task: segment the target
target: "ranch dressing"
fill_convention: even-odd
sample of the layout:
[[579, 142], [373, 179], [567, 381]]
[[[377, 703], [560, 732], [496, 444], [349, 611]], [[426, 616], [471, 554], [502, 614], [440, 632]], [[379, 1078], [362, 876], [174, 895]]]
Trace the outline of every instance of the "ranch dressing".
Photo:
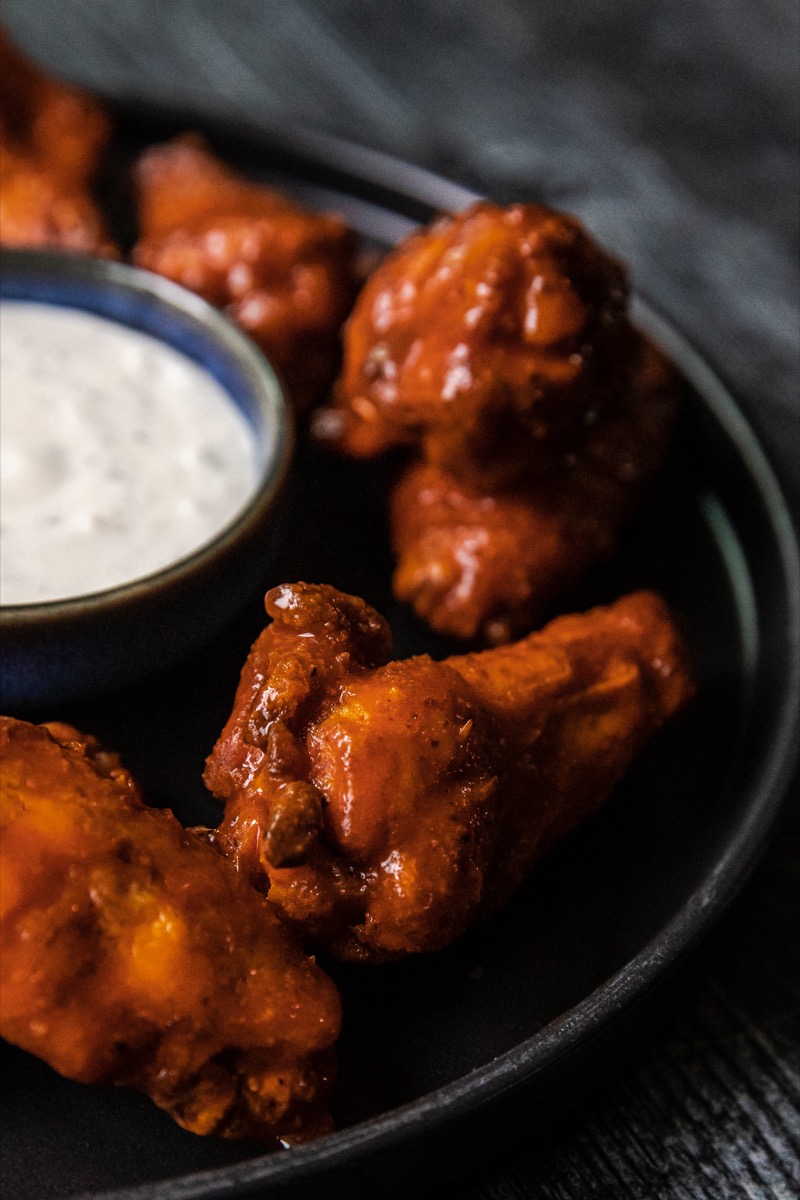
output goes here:
[[256, 442], [247, 420], [223, 388], [206, 370], [158, 339], [81, 310], [28, 302], [0, 301], [0, 603], [26, 604], [91, 594], [138, 579], [175, 563], [208, 542], [226, 527], [253, 495], [259, 478]]

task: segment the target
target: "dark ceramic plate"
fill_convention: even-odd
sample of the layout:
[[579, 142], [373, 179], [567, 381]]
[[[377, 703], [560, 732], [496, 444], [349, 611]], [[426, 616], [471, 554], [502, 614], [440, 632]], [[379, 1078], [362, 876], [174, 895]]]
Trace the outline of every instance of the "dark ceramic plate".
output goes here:
[[[504, 914], [440, 954], [375, 969], [329, 966], [342, 989], [346, 1015], [334, 1109], [341, 1131], [308, 1146], [265, 1157], [257, 1146], [203, 1140], [183, 1132], [144, 1098], [123, 1090], [82, 1088], [14, 1049], [5, 1047], [1, 1112], [6, 1176], [19, 1200], [80, 1194], [182, 1200], [192, 1197], [388, 1194], [445, 1166], [459, 1172], [509, 1130], [533, 1126], [572, 1102], [596, 1076], [609, 1052], [620, 1054], [636, 1024], [739, 890], [775, 821], [792, 772], [797, 726], [799, 588], [796, 544], [782, 494], [751, 432], [726, 389], [670, 325], [641, 302], [636, 317], [683, 370], [688, 401], [673, 458], [627, 537], [614, 566], [595, 573], [563, 606], [579, 608], [641, 586], [661, 589], [685, 627], [696, 661], [700, 692], [690, 708], [649, 747], [605, 810], [554, 851]], [[120, 750], [155, 802], [170, 805], [187, 822], [215, 823], [219, 810], [199, 784], [203, 761], [224, 721], [245, 650], [263, 622], [256, 602], [236, 624], [194, 658], [123, 694], [38, 716], [69, 719]], [[302, 579], [328, 582], [366, 597], [392, 621], [398, 654], [449, 651], [391, 600], [382, 500], [384, 469], [325, 460], [300, 447], [292, 529], [268, 583]], [[218, 130], [217, 148], [255, 176], [282, 184], [313, 205], [337, 208], [376, 244], [393, 243], [434, 207], [462, 207], [471, 194], [413, 168], [361, 150], [312, 136], [287, 142]], [[167, 136], [182, 126], [139, 116], [126, 127], [130, 145]]]

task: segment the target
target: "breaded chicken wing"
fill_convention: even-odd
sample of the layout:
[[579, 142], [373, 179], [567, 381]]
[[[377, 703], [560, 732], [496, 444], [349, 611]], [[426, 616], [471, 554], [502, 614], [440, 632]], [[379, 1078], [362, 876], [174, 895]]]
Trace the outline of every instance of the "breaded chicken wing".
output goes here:
[[217, 838], [221, 847], [299, 930], [344, 959], [378, 961], [443, 947], [475, 921], [502, 906], [548, 846], [601, 806], [650, 735], [690, 696], [692, 688], [684, 647], [662, 600], [644, 591], [582, 615], [562, 617], [517, 644], [434, 663], [428, 656], [390, 662], [388, 626], [367, 604], [328, 587], [299, 584], [275, 588], [265, 599], [272, 622], [256, 640], [242, 675], [232, 714], [206, 766], [206, 783], [227, 805]]
[[345, 354], [335, 407], [341, 414], [340, 444], [348, 453], [370, 455], [392, 443], [419, 442], [427, 460], [489, 489], [529, 473], [531, 453], [571, 444], [587, 413], [601, 406], [613, 377], [621, 372], [618, 355], [631, 334], [626, 318], [627, 284], [623, 268], [600, 251], [575, 220], [538, 206], [518, 204], [506, 209], [482, 202], [411, 236], [379, 265], [363, 289], [346, 329]]
[[[413, 235], [381, 264], [362, 290], [345, 331], [343, 368], [333, 407], [318, 412], [313, 425], [320, 440], [356, 457], [371, 457], [395, 446], [410, 446], [418, 458], [393, 505], [393, 538], [400, 556], [395, 590], [438, 630], [458, 636], [519, 628], [617, 541], [620, 528], [636, 503], [643, 483], [663, 460], [675, 410], [674, 379], [663, 357], [634, 330], [627, 317], [628, 286], [623, 267], [597, 247], [576, 220], [535, 205], [498, 206], [482, 202]], [[518, 579], [511, 594], [492, 566], [515, 539], [503, 514], [512, 510], [527, 539], [521, 561], [510, 561]], [[572, 537], [576, 521], [599, 527], [590, 537]], [[465, 527], [453, 524], [456, 508], [471, 510]], [[471, 554], [476, 540], [488, 547], [486, 556]], [[598, 511], [595, 500], [609, 493], [608, 507]], [[453, 498], [442, 504], [434, 495], [447, 491]]]
[[641, 342], [642, 357], [625, 402], [595, 426], [574, 453], [563, 456], [526, 483], [489, 492], [430, 462], [415, 462], [402, 473], [391, 494], [391, 530], [397, 563], [394, 575], [394, 595], [411, 604], [434, 630], [457, 637], [497, 645], [533, 627], [560, 596], [579, 582], [589, 566], [613, 556], [620, 529], [634, 510], [643, 486], [665, 456], [674, 407], [672, 376], [660, 355]]
[[111, 120], [97, 100], [74, 88], [49, 77], [20, 53], [0, 29], [0, 239], [3, 244], [21, 246], [52, 246], [109, 256], [117, 254], [91, 192], [91, 186], [111, 131]]
[[183, 830], [171, 812], [148, 808], [117, 759], [66, 725], [43, 727], [0, 717], [2, 779], [0, 1020], [4, 1037], [40, 1057], [65, 1076], [86, 1083], [114, 1082], [140, 1088], [190, 1132], [291, 1142], [331, 1128], [325, 1104], [340, 1016], [338, 994], [332, 982], [306, 957], [264, 899], [197, 833]]
[[104, 220], [85, 186], [64, 178], [36, 159], [17, 155], [4, 148], [0, 148], [0, 243], [7, 246], [28, 247], [50, 247], [76, 251], [104, 257], [116, 257], [117, 251], [107, 232]]
[[140, 238], [133, 252], [135, 261], [188, 287], [227, 312], [251, 335], [282, 375], [298, 408], [319, 400], [336, 373], [339, 359], [339, 330], [355, 295], [354, 234], [338, 216], [312, 213], [285, 196], [242, 179], [213, 156], [199, 137], [187, 136], [144, 152], [135, 170], [139, 199]]

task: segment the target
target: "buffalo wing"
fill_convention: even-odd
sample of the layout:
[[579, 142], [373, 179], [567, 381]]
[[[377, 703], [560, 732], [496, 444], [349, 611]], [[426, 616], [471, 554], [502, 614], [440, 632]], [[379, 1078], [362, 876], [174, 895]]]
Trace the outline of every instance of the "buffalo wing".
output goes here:
[[191, 1132], [288, 1142], [330, 1129], [325, 1103], [339, 1021], [339, 1000], [335, 987], [303, 953], [264, 899], [198, 834], [183, 830], [171, 812], [147, 808], [118, 760], [67, 726], [42, 727], [0, 717], [2, 769], [2, 1035], [44, 1059], [66, 1077], [89, 1083], [114, 1082], [140, 1088]]
[[354, 235], [339, 217], [310, 212], [281, 194], [242, 179], [213, 156], [198, 137], [187, 136], [146, 151], [136, 166], [139, 201], [140, 237], [133, 256], [139, 264], [175, 280], [229, 313], [266, 353], [284, 379], [299, 409], [318, 399], [336, 373], [339, 357], [339, 330], [355, 295]]
[[441, 947], [506, 901], [541, 853], [603, 803], [647, 739], [692, 692], [683, 646], [662, 600], [650, 593], [640, 592], [584, 615], [562, 617], [516, 644], [434, 663], [427, 655], [389, 662], [390, 636], [385, 622], [364, 602], [325, 586], [296, 585], [273, 589], [265, 601], [272, 621], [254, 644], [241, 679], [231, 716], [208, 762], [205, 781], [227, 805], [217, 840], [239, 867], [307, 937], [345, 959], [377, 961]]
[[105, 255], [116, 254], [90, 189], [111, 130], [109, 118], [99, 103], [77, 89], [51, 78], [17, 51], [4, 33], [0, 30], [0, 240], [8, 246], [51, 246]]
[[535, 479], [492, 491], [426, 460], [414, 462], [400, 475], [391, 495], [391, 527], [396, 560], [394, 590], [399, 599], [410, 602], [432, 628], [444, 634], [496, 644], [523, 633], [571, 587], [579, 583], [589, 564], [609, 558], [616, 548], [619, 530], [634, 510], [642, 485], [664, 458], [674, 402], [671, 377], [661, 356], [641, 341], [639, 366], [624, 401], [590, 432], [574, 452], [542, 467]]
[[[664, 458], [675, 406], [674, 381], [664, 358], [635, 331], [627, 317], [628, 287], [624, 269], [595, 245], [575, 219], [532, 205], [497, 206], [483, 202], [412, 236], [378, 267], [360, 295], [345, 331], [343, 368], [334, 404], [315, 416], [316, 436], [347, 454], [368, 458], [396, 446], [409, 446], [418, 458], [393, 505], [393, 538], [400, 558], [394, 588], [437, 629], [458, 636], [509, 634], [527, 624], [556, 595], [612, 549], [643, 485]], [[516, 514], [511, 524], [525, 526], [525, 551], [510, 561], [517, 580], [511, 594], [491, 566], [515, 537], [503, 515], [510, 509]], [[469, 549], [477, 540], [489, 546], [486, 562]], [[463, 526], [454, 515], [458, 508], [470, 510]], [[590, 536], [573, 536], [580, 526], [593, 526]]]

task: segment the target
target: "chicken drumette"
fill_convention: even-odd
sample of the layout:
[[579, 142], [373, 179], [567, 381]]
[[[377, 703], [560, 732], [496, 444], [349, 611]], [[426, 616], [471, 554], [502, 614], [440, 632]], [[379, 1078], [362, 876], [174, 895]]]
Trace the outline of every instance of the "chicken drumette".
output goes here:
[[87, 1083], [114, 1082], [140, 1088], [191, 1132], [290, 1143], [330, 1129], [326, 1100], [340, 1016], [338, 994], [332, 982], [307, 958], [264, 899], [198, 834], [182, 829], [171, 812], [148, 808], [116, 758], [66, 725], [44, 727], [0, 717], [2, 764], [2, 1035], [44, 1059], [65, 1076]]
[[644, 591], [583, 615], [562, 617], [517, 644], [434, 663], [428, 656], [389, 662], [390, 636], [385, 621], [364, 602], [328, 587], [299, 584], [274, 588], [265, 601], [273, 621], [256, 640], [242, 675], [233, 712], [207, 764], [206, 783], [227, 804], [218, 844], [299, 930], [343, 959], [379, 961], [412, 952], [437, 949], [505, 902], [543, 851], [602, 804], [647, 739], [693, 691], [682, 644], [662, 600]]
[[313, 213], [281, 194], [244, 180], [216, 159], [197, 136], [187, 136], [148, 150], [141, 156], [135, 172], [139, 198], [140, 239], [133, 252], [134, 261], [187, 287], [230, 314], [270, 358], [286, 382], [293, 401], [301, 409], [318, 400], [335, 375], [339, 360], [339, 331], [356, 291], [354, 234], [338, 216]]
[[[674, 381], [664, 358], [635, 331], [627, 318], [627, 281], [622, 266], [601, 251], [574, 219], [534, 205], [497, 206], [483, 202], [412, 236], [377, 268], [360, 295], [345, 331], [344, 364], [334, 405], [319, 412], [314, 423], [319, 438], [354, 456], [370, 457], [397, 445], [415, 448], [417, 459], [400, 483], [392, 505], [393, 538], [398, 558], [394, 589], [438, 631], [499, 641], [531, 623], [553, 598], [611, 550], [646, 481], [664, 457], [675, 408]], [[515, 577], [510, 588], [492, 564], [505, 557]]]
[[99, 103], [79, 90], [51, 78], [20, 54], [0, 29], [0, 240], [3, 244], [18, 246], [51, 246], [103, 255], [116, 254], [90, 189], [111, 130], [110, 120]]

